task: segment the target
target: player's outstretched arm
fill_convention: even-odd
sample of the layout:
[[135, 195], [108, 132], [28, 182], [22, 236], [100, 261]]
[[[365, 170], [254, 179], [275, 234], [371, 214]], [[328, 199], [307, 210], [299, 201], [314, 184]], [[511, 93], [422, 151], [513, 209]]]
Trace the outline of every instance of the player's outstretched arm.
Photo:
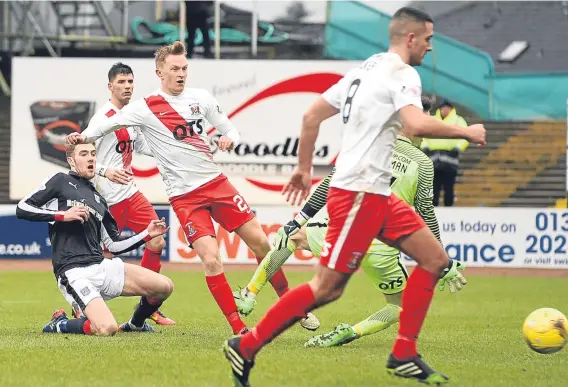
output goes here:
[[416, 70], [409, 66], [400, 68], [396, 75], [390, 89], [392, 101], [396, 111], [398, 111], [406, 131], [409, 135], [430, 138], [459, 138], [467, 140], [470, 142], [482, 145], [486, 144], [485, 128], [480, 124], [463, 127], [456, 125], [448, 125], [434, 117], [424, 114], [421, 100], [422, 88], [420, 76]]
[[105, 120], [92, 120], [84, 131], [80, 134], [76, 133], [72, 133], [66, 137], [66, 144], [88, 143], [92, 143], [102, 137], [123, 127], [136, 126], [143, 126], [143, 104], [145, 107], [145, 102], [142, 100], [138, 100], [127, 105], [119, 112]]
[[24, 219], [29, 221], [42, 222], [67, 221], [81, 221], [81, 223], [88, 219], [88, 212], [85, 208], [77, 207], [73, 207], [66, 211], [58, 211], [42, 208], [47, 203], [59, 197], [62, 184], [62, 177], [66, 175], [58, 173], [49, 178], [36, 190], [21, 200], [18, 204], [16, 210], [16, 216], [20, 219]]
[[102, 241], [109, 251], [115, 255], [119, 255], [137, 248], [153, 238], [166, 233], [169, 229], [165, 224], [165, 219], [153, 220], [150, 224], [147, 229], [127, 239], [122, 239], [115, 220], [107, 209], [105, 212], [101, 226], [101, 231]]
[[466, 127], [462, 127], [458, 125], [449, 125], [431, 116], [423, 114], [422, 110], [414, 105], [408, 105], [401, 108], [399, 112], [405, 127], [410, 135], [431, 138], [455, 138], [464, 139], [470, 142], [482, 145], [486, 145], [486, 132], [483, 124], [477, 124]]

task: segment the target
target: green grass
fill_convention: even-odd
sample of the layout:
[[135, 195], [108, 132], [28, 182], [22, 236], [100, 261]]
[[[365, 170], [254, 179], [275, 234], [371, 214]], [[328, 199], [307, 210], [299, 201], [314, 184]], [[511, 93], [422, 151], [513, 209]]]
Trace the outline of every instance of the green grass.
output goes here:
[[[176, 285], [176, 290], [163, 310], [179, 323], [176, 327], [158, 327], [155, 335], [119, 334], [111, 338], [102, 338], [66, 335], [41, 335], [41, 329], [55, 308], [69, 308], [58, 291], [52, 274], [37, 272], [0, 272], [0, 386], [125, 386], [231, 386], [230, 370], [220, 350], [222, 343], [230, 334], [229, 328], [209, 293], [201, 273], [185, 272], [168, 273]], [[465, 290], [458, 294], [437, 293], [421, 337], [419, 349], [430, 364], [450, 376], [452, 386], [565, 386], [568, 380], [568, 349], [552, 355], [543, 355], [531, 352], [522, 340], [521, 329], [523, 320], [532, 310], [546, 306], [568, 312], [566, 279], [543, 278], [487, 277], [471, 276]], [[360, 340], [341, 348], [323, 349], [304, 349], [303, 344], [311, 334], [296, 325], [261, 352], [251, 378], [252, 386], [395, 386], [418, 385], [412, 381], [393, 379], [384, 372], [384, 365], [396, 333], [394, 328]], [[339, 322], [357, 322], [384, 305], [382, 296], [374, 290], [364, 276], [355, 275], [342, 299], [316, 312], [322, 323], [321, 331], [331, 329]], [[109, 303], [119, 323], [129, 319], [135, 299], [118, 299]], [[251, 326], [275, 300], [274, 292], [268, 288], [259, 298], [257, 309], [247, 321]], [[233, 286], [246, 283], [250, 272], [230, 272], [227, 276]], [[310, 273], [289, 273], [290, 284], [297, 284], [310, 278]]]

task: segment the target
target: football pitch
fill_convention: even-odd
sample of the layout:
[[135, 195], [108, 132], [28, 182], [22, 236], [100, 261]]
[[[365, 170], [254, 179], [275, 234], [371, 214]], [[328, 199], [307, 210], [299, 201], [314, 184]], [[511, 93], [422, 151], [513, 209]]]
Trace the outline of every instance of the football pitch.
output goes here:
[[[68, 306], [58, 290], [53, 274], [48, 271], [0, 271], [0, 386], [105, 386], [143, 387], [148, 386], [231, 386], [230, 369], [220, 349], [223, 342], [232, 333], [208, 290], [201, 271], [165, 271], [177, 288], [162, 310], [179, 324], [174, 327], [156, 327], [156, 334], [119, 334], [108, 339], [73, 335], [42, 335], [41, 329], [55, 309]], [[552, 307], [568, 314], [568, 278], [468, 275], [468, 269], [464, 273], [469, 282], [462, 292], [452, 295], [446, 292], [437, 292], [421, 336], [419, 350], [433, 367], [447, 374], [453, 386], [565, 386], [568, 379], [568, 348], [551, 355], [533, 353], [523, 341], [521, 330], [524, 319], [532, 311], [541, 307]], [[391, 378], [385, 371], [384, 366], [398, 326], [338, 348], [324, 349], [305, 349], [302, 344], [313, 334], [296, 325], [268, 346], [258, 356], [250, 378], [252, 386], [395, 386], [420, 385], [416, 382]], [[316, 333], [328, 331], [341, 322], [355, 323], [384, 306], [383, 296], [374, 289], [364, 275], [356, 274], [340, 300], [315, 312], [323, 325]], [[136, 302], [134, 298], [123, 298], [108, 302], [119, 324], [129, 318]], [[276, 299], [274, 291], [269, 286], [258, 298], [257, 309], [245, 320], [250, 327]], [[240, 270], [227, 273], [231, 286], [245, 285], [252, 272]], [[295, 285], [311, 278], [311, 271], [287, 271], [290, 284]]]

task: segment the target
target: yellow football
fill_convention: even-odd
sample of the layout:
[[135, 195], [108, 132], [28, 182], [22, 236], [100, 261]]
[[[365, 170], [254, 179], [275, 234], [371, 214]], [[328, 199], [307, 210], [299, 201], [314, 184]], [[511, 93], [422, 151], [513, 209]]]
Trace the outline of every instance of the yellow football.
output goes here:
[[532, 312], [526, 319], [523, 326], [523, 336], [528, 346], [533, 350], [542, 354], [551, 354], [559, 351], [568, 343], [568, 322], [566, 316], [556, 309], [550, 308], [542, 308]]

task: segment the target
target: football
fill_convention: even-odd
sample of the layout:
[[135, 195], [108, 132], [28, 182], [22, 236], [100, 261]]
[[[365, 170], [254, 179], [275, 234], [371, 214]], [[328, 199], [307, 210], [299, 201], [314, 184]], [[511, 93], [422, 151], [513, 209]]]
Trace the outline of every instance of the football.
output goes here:
[[568, 323], [565, 315], [553, 308], [542, 308], [532, 312], [526, 319], [523, 326], [523, 336], [530, 349], [542, 354], [551, 354], [559, 351], [565, 346], [568, 341]]

